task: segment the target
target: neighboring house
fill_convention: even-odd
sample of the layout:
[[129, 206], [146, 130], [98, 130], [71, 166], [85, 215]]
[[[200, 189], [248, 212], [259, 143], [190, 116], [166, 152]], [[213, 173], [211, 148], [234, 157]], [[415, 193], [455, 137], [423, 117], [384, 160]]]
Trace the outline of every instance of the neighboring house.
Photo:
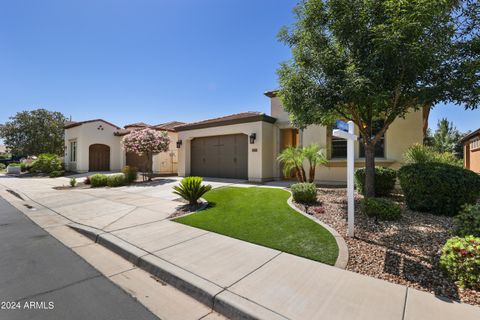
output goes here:
[[[316, 181], [326, 183], [342, 183], [346, 181], [346, 141], [332, 136], [332, 128], [323, 126], [310, 126], [303, 130], [294, 129], [274, 90], [264, 94], [271, 99], [271, 115], [255, 112], [246, 112], [177, 126], [179, 151], [178, 176], [195, 175], [209, 177], [247, 179], [253, 182], [283, 179], [281, 167], [276, 159], [279, 153], [288, 146], [304, 146], [314, 143], [325, 148], [329, 162], [327, 166], [319, 168], [316, 172]], [[404, 119], [399, 118], [392, 123], [376, 149], [376, 165], [397, 168], [401, 166], [403, 152], [414, 143], [423, 143], [423, 128], [425, 113], [420, 110], [409, 113]], [[364, 166], [364, 152], [362, 146], [356, 141], [355, 146], [355, 165], [359, 167]]]
[[464, 167], [477, 173], [480, 173], [480, 129], [478, 129], [464, 137], [461, 141], [464, 147]]
[[176, 146], [177, 134], [172, 128], [183, 123], [177, 121], [152, 126], [142, 123], [138, 123], [126, 125], [123, 129], [107, 121], [100, 119], [95, 119], [78, 122], [68, 122], [65, 126], [65, 165], [67, 170], [78, 172], [111, 171], [117, 171], [126, 165], [134, 166], [142, 170], [146, 162], [145, 158], [124, 151], [121, 141], [123, 136], [129, 133], [130, 131], [149, 127], [158, 130], [167, 131], [171, 141], [169, 151], [158, 154], [153, 156], [153, 171], [156, 173], [168, 174], [177, 173], [177, 150]]

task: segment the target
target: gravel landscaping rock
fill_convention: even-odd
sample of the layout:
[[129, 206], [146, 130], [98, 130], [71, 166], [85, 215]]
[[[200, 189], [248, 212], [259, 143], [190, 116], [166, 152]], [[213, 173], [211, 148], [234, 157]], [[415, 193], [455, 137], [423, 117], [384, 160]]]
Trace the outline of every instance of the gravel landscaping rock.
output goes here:
[[[432, 293], [441, 296], [454, 300], [480, 306], [480, 292], [467, 289], [462, 290], [442, 272], [438, 264], [441, 249], [448, 238], [452, 237], [453, 223], [452, 217], [434, 215], [426, 213], [414, 212], [405, 207], [401, 193], [395, 195], [391, 198], [402, 206], [402, 218], [397, 221], [383, 221], [375, 222], [374, 218], [369, 218], [361, 213], [359, 203], [362, 196], [356, 193], [355, 232], [355, 238], [349, 238], [345, 236], [349, 251], [349, 261], [346, 269], [352, 271]], [[343, 237], [347, 233], [346, 224], [347, 212], [346, 189], [342, 188], [327, 187], [318, 189], [318, 203], [307, 207], [297, 203], [295, 205], [337, 230]]]

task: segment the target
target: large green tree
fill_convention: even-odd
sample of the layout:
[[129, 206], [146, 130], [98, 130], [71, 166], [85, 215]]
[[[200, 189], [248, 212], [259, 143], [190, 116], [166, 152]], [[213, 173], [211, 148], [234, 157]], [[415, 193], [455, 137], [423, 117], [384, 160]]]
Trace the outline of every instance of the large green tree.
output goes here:
[[0, 127], [0, 136], [4, 141], [4, 143], [12, 154], [25, 156], [32, 155], [37, 155], [41, 153], [52, 153], [62, 156], [64, 149], [64, 127], [66, 119], [62, 113], [49, 111], [45, 109], [37, 109], [35, 110], [18, 112], [16, 115], [9, 118], [10, 120]]
[[438, 121], [436, 129], [432, 136], [430, 132], [425, 140], [425, 144], [429, 145], [436, 151], [442, 153], [449, 152], [456, 155], [457, 157], [462, 158], [463, 156], [463, 146], [460, 141], [460, 140], [466, 135], [458, 131], [458, 129], [447, 118], [443, 118]]
[[365, 196], [374, 196], [375, 145], [396, 118], [405, 116], [408, 112], [422, 108], [429, 108], [439, 102], [451, 102], [464, 105], [467, 109], [478, 107], [480, 86], [479, 61], [480, 48], [478, 19], [480, 10], [477, 1], [427, 0], [305, 0], [299, 3], [294, 10], [296, 21], [291, 27], [284, 27], [279, 34], [279, 39], [292, 48], [292, 60], [282, 63], [278, 71], [280, 87], [279, 95], [294, 124], [301, 128], [313, 124], [329, 125], [336, 119], [351, 120], [358, 126], [365, 151], [366, 179]]

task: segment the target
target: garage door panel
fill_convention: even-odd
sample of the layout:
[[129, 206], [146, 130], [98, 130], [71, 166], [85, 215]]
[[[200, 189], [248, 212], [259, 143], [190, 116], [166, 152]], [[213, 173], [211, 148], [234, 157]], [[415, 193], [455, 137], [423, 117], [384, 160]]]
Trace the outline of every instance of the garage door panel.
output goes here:
[[207, 137], [193, 139], [191, 145], [191, 169], [192, 175], [196, 175], [208, 177], [248, 179], [248, 140], [246, 135], [240, 134], [238, 135], [231, 135]]

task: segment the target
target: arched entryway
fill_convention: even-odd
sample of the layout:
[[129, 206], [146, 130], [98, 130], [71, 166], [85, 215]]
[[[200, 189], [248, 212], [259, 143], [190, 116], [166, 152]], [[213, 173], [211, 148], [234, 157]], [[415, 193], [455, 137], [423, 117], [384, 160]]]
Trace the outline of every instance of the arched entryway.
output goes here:
[[110, 171], [110, 148], [108, 145], [100, 144], [93, 144], [89, 146], [89, 171]]

